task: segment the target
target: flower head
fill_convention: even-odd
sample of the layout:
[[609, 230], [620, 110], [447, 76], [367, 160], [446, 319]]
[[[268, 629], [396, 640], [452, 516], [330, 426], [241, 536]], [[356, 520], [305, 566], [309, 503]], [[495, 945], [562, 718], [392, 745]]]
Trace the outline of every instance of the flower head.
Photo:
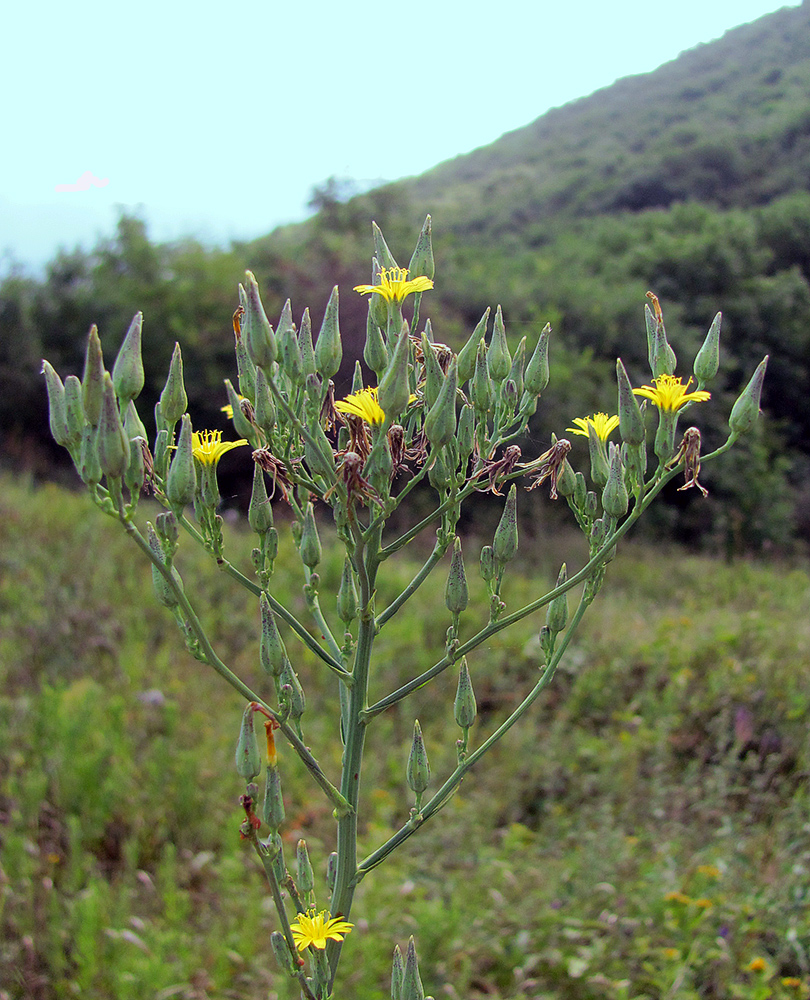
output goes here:
[[635, 394], [650, 399], [661, 411], [676, 412], [689, 403], [709, 400], [711, 394], [706, 390], [687, 391], [692, 380], [691, 377], [684, 387], [681, 378], [666, 374], [662, 375], [653, 380], [655, 387], [645, 386], [632, 390]]
[[574, 418], [573, 422], [576, 426], [565, 429], [574, 434], [589, 437], [589, 425], [593, 425], [598, 438], [602, 441], [606, 441], [611, 433], [619, 424], [619, 419], [618, 415], [610, 416], [603, 412], [599, 412], [585, 418]]
[[354, 290], [362, 294], [369, 294], [376, 293], [382, 296], [385, 300], [397, 303], [402, 302], [409, 294], [433, 289], [433, 281], [424, 275], [408, 280], [408, 269], [394, 268], [382, 268], [380, 272], [380, 283], [371, 285], [363, 284], [354, 287]]
[[321, 950], [325, 949], [328, 938], [342, 943], [346, 934], [350, 932], [354, 925], [346, 921], [341, 917], [329, 918], [328, 911], [324, 910], [316, 915], [304, 913], [299, 914], [297, 920], [290, 925], [294, 941], [299, 951], [303, 951], [310, 945]]
[[227, 452], [237, 447], [243, 446], [248, 444], [247, 440], [241, 439], [236, 441], [222, 442], [221, 438], [222, 432], [205, 430], [200, 432], [192, 432], [192, 455], [203, 465], [209, 465], [216, 466], [221, 457]]
[[364, 388], [356, 393], [349, 394], [346, 398], [335, 403], [335, 409], [340, 412], [350, 414], [358, 417], [372, 425], [382, 424], [385, 419], [385, 414], [378, 401], [378, 388]]

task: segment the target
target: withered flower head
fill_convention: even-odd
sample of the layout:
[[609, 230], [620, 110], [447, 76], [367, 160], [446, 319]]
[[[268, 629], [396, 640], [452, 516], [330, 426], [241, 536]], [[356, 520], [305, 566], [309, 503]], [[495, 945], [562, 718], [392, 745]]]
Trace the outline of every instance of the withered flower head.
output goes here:
[[[346, 487], [350, 503], [354, 500], [359, 500], [366, 504], [380, 499], [377, 492], [363, 476], [362, 471], [365, 461], [358, 453], [348, 450], [343, 455], [342, 462], [337, 466], [336, 473], [338, 477], [342, 479]], [[335, 488], [335, 485], [325, 494], [324, 499], [328, 498]]]
[[683, 460], [685, 483], [678, 491], [683, 491], [693, 486], [699, 489], [704, 497], [708, 497], [708, 491], [697, 481], [700, 470], [700, 458], [701, 438], [700, 431], [695, 427], [690, 427], [684, 433], [683, 439], [676, 453], [667, 465], [667, 468], [672, 468]]
[[485, 493], [489, 491], [498, 496], [502, 495], [498, 487], [503, 481], [514, 469], [521, 456], [521, 449], [516, 445], [510, 445], [505, 450], [500, 459], [491, 458], [484, 461], [481, 468], [472, 475], [474, 479], [486, 475], [488, 479], [487, 485], [477, 488]]
[[288, 490], [293, 486], [289, 471], [282, 460], [273, 455], [267, 447], [262, 447], [252, 452], [253, 461], [272, 477], [273, 483], [273, 490], [268, 499], [273, 499], [277, 486], [281, 489], [282, 494], [289, 503]]
[[550, 482], [550, 498], [557, 500], [557, 481], [567, 455], [571, 448], [571, 443], [566, 439], [559, 439], [547, 451], [532, 462], [523, 466], [526, 473], [532, 476], [534, 481], [526, 489], [531, 490], [542, 484], [547, 478]]

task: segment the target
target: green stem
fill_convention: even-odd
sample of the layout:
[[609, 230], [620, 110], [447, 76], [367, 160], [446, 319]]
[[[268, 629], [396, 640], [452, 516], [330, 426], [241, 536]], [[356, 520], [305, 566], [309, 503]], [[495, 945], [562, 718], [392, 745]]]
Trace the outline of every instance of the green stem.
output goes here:
[[404, 590], [377, 618], [377, 630], [379, 631], [386, 622], [397, 613], [397, 612], [419, 588], [445, 553], [448, 545], [442, 545], [437, 541], [431, 554], [427, 560]]
[[[309, 590], [306, 595], [307, 606], [328, 647], [332, 656], [339, 662], [342, 655], [340, 647], [337, 643], [320, 607], [318, 593], [312, 587], [311, 583], [312, 571], [306, 566], [305, 571]], [[350, 680], [350, 675], [341, 668], [337, 669], [331, 664], [333, 670], [340, 675], [345, 675], [345, 679]]]
[[409, 494], [422, 480], [429, 470], [429, 463], [426, 462], [422, 467], [396, 496], [391, 499], [390, 503], [386, 505], [384, 510], [372, 520], [364, 532], [364, 536], [368, 539], [374, 530], [383, 525], [386, 520], [396, 511], [402, 502]]
[[[285, 412], [291, 423], [303, 439], [309, 442], [310, 446], [319, 451], [320, 447], [308, 430], [301, 422], [296, 414], [277, 386], [274, 379], [268, 375], [268, 383], [273, 393]], [[338, 480], [333, 469], [330, 476], [330, 483], [333, 484]], [[314, 491], [320, 496], [320, 492], [313, 482]]]

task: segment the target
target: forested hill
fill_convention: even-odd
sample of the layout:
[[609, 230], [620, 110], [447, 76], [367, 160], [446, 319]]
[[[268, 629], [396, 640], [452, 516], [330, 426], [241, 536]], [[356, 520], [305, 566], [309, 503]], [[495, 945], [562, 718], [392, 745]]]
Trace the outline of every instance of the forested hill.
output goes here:
[[[531, 227], [548, 218], [667, 207], [677, 201], [696, 200], [724, 207], [758, 205], [810, 184], [810, 2], [796, 8], [787, 8], [727, 32], [722, 38], [689, 51], [651, 73], [626, 78], [605, 89], [550, 112], [488, 146], [445, 163], [407, 184], [411, 196], [441, 215], [446, 211], [448, 224], [491, 234], [520, 230], [532, 238]], [[542, 73], [538, 73], [538, 92], [542, 87]]]
[[437, 287], [422, 304], [438, 339], [460, 347], [486, 308], [502, 304], [512, 345], [525, 333], [531, 344], [547, 320], [552, 323], [552, 379], [532, 429], [535, 444], [564, 429], [575, 415], [615, 408], [615, 357], [621, 356], [635, 385], [649, 380], [642, 308], [648, 288], [659, 295], [684, 377], [716, 311], [723, 311], [723, 368], [700, 418], [707, 449], [721, 443], [731, 402], [764, 354], [771, 354], [763, 401], [767, 418], [745, 447], [711, 474], [711, 496], [704, 504], [679, 494], [672, 518], [681, 538], [703, 536], [754, 546], [810, 536], [810, 44], [810, 0], [800, 7], [783, 9], [687, 53], [651, 73], [627, 79], [557, 110], [481, 149], [440, 165], [428, 173], [348, 198], [349, 185], [331, 180], [312, 193], [317, 213], [305, 223], [276, 230], [263, 238], [216, 251], [191, 240], [161, 245], [152, 242], [141, 219], [124, 215], [114, 236], [91, 250], [57, 254], [42, 281], [14, 273], [0, 284], [0, 452], [16, 463], [50, 460], [40, 362], [46, 356], [62, 373], [82, 373], [82, 342], [91, 323], [98, 322], [107, 358], [112, 358], [135, 310], [143, 309], [146, 382], [143, 413], [149, 413], [160, 392], [174, 341], [182, 343], [195, 426], [219, 426], [223, 377], [232, 375], [231, 318], [245, 267], [255, 271], [271, 318], [290, 296], [296, 321], [307, 305], [317, 326], [333, 284], [339, 285], [345, 363], [337, 391], [347, 388], [354, 358], [362, 357], [367, 303], [351, 287], [370, 278], [371, 219], [379, 223], [396, 258], [406, 264], [426, 212], [432, 214]]

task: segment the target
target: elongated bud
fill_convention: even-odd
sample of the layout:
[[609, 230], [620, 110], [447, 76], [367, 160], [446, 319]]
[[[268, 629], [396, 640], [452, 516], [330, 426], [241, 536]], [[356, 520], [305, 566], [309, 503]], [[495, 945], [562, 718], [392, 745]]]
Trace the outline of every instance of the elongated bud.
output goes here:
[[544, 391], [548, 384], [550, 375], [548, 357], [548, 345], [552, 327], [547, 323], [542, 330], [534, 351], [526, 367], [524, 375], [524, 391], [533, 396], [538, 396]]
[[277, 765], [268, 765], [266, 772], [266, 781], [262, 812], [262, 820], [274, 834], [285, 820], [285, 810], [281, 786], [280, 774]]
[[354, 578], [354, 574], [350, 560], [346, 556], [344, 563], [337, 599], [337, 612], [340, 619], [346, 626], [357, 617], [358, 601], [358, 596]]
[[618, 389], [618, 409], [620, 432], [623, 441], [629, 445], [637, 446], [643, 444], [645, 437], [645, 431], [644, 420], [639, 406], [638, 399], [633, 392], [631, 384], [625, 368], [621, 359], [617, 359], [616, 366]]
[[567, 458], [564, 458], [557, 480], [557, 493], [565, 498], [567, 498], [575, 494], [577, 482], [575, 474]]
[[607, 481], [609, 473], [609, 467], [604, 444], [600, 439], [592, 422], [588, 421], [588, 437], [591, 477], [592, 483], [603, 488]]
[[112, 373], [112, 378], [116, 394], [124, 410], [128, 401], [137, 398], [144, 386], [144, 375], [141, 340], [143, 314], [139, 311], [132, 320], [115, 361]]
[[425, 418], [424, 427], [425, 434], [433, 447], [437, 449], [444, 447], [455, 437], [456, 427], [457, 361], [453, 358], [436, 401]]
[[280, 367], [294, 385], [300, 384], [304, 381], [303, 362], [294, 327], [290, 299], [285, 302], [279, 321], [277, 329], [277, 338]]
[[[373, 315], [372, 303], [370, 301], [366, 327], [366, 337], [363, 355], [365, 361], [368, 366], [379, 378], [387, 369], [389, 362], [389, 354], [380, 329]], [[372, 295], [372, 299], [381, 297]]]
[[160, 397], [161, 416], [168, 426], [173, 426], [181, 418], [186, 411], [188, 403], [186, 391], [184, 386], [182, 357], [179, 343], [175, 343], [167, 379]]
[[454, 703], [454, 718], [459, 727], [466, 730], [473, 725], [477, 712], [477, 706], [469, 672], [466, 657], [461, 657], [458, 685]]
[[291, 665], [289, 659], [285, 659], [284, 666], [279, 681], [283, 694], [285, 688], [287, 689], [286, 698], [289, 704], [289, 715], [295, 721], [299, 721], [304, 712], [306, 704], [304, 692], [297, 675]]
[[339, 369], [342, 361], [342, 343], [339, 325], [339, 300], [338, 285], [332, 288], [315, 348], [315, 358], [318, 373], [327, 381], [335, 376]]
[[425, 1000], [424, 990], [419, 973], [414, 938], [410, 937], [409, 941], [404, 973], [401, 1000]]
[[722, 315], [719, 311], [714, 318], [703, 344], [695, 358], [693, 366], [693, 371], [700, 388], [714, 379], [719, 368], [719, 341]]
[[408, 364], [410, 353], [409, 328], [407, 323], [403, 322], [392, 357], [379, 385], [378, 392], [378, 401], [385, 414], [387, 426], [396, 421], [406, 408], [410, 397], [410, 388], [408, 374]]
[[485, 546], [481, 548], [480, 559], [480, 571], [482, 579], [489, 584], [494, 578], [496, 573], [495, 558], [492, 546]]
[[229, 379], [225, 379], [224, 382], [229, 403], [232, 410], [232, 422], [235, 430], [240, 438], [244, 438], [253, 443], [256, 435], [254, 427], [248, 419], [243, 411], [240, 398]]
[[430, 485], [439, 492], [449, 489], [454, 484], [453, 471], [448, 466], [446, 455], [444, 450], [439, 450], [435, 455], [428, 472], [428, 478]]
[[448, 610], [453, 614], [459, 614], [465, 610], [468, 604], [469, 597], [466, 577], [462, 554], [461, 538], [455, 537], [454, 546], [445, 592], [445, 600]]
[[134, 403], [131, 399], [127, 405], [123, 417], [125, 434], [130, 441], [136, 437], [142, 438], [145, 442], [148, 441], [148, 436], [144, 425], [141, 420]]
[[648, 348], [648, 358], [653, 377], [657, 378], [664, 374], [674, 374], [677, 362], [675, 354], [668, 342], [658, 299], [652, 293], [648, 293], [655, 309], [655, 314], [645, 303], [645, 320], [647, 332]]
[[316, 363], [312, 337], [311, 317], [308, 308], [305, 308], [302, 318], [298, 336], [298, 343], [301, 354], [302, 362], [302, 370], [305, 380], [316, 373]]
[[178, 443], [171, 462], [166, 482], [166, 494], [172, 507], [181, 510], [184, 506], [193, 502], [197, 485], [196, 470], [192, 450], [192, 429], [191, 420], [187, 413], [182, 416], [181, 428]]
[[462, 385], [472, 377], [476, 366], [476, 358], [481, 340], [485, 338], [490, 310], [488, 306], [485, 312], [479, 321], [469, 339], [458, 355], [458, 383]]
[[760, 413], [760, 401], [763, 382], [769, 356], [765, 356], [758, 366], [745, 389], [733, 406], [729, 420], [729, 425], [733, 434], [737, 436], [750, 430], [756, 422]]
[[80, 380], [75, 375], [70, 375], [64, 381], [64, 402], [65, 414], [69, 443], [75, 445], [81, 440], [86, 421], [83, 408], [82, 397], [82, 388]]
[[276, 410], [269, 384], [262, 368], [256, 368], [254, 421], [269, 440], [275, 428], [276, 422]]
[[251, 529], [260, 535], [264, 534], [273, 527], [273, 515], [272, 506], [269, 500], [264, 479], [264, 473], [258, 463], [254, 463], [254, 471], [251, 498], [248, 513], [248, 519]]
[[422, 350], [424, 362], [424, 395], [427, 411], [433, 406], [445, 381], [445, 375], [440, 365], [426, 332], [422, 332]]
[[263, 306], [257, 282], [252, 272], [246, 270], [246, 302], [242, 333], [247, 353], [254, 365], [270, 369], [278, 354], [278, 349], [274, 333]]
[[495, 384], [499, 386], [508, 374], [511, 366], [511, 358], [508, 346], [500, 304], [496, 310], [491, 341], [487, 353], [487, 365], [490, 376]]
[[296, 855], [297, 881], [299, 891], [303, 894], [307, 894], [313, 891], [314, 887], [314, 872], [308, 854], [306, 840], [300, 839], [297, 844]]
[[166, 511], [159, 513], [156, 517], [155, 526], [157, 534], [160, 539], [164, 551], [173, 556], [177, 548], [179, 539], [179, 526], [175, 514], [170, 511]]
[[392, 966], [391, 987], [391, 1000], [402, 1000], [402, 992], [404, 977], [404, 965], [401, 952], [398, 944], [394, 949]]
[[260, 597], [261, 623], [260, 654], [260, 663], [265, 672], [276, 677], [281, 677], [287, 658], [286, 650], [282, 639], [278, 632], [273, 614], [266, 596], [263, 593]]
[[65, 388], [60, 377], [48, 361], [42, 360], [42, 372], [45, 376], [49, 405], [49, 424], [52, 436], [58, 445], [65, 446], [69, 443], [70, 437], [67, 422], [65, 399]]
[[147, 440], [143, 437], [128, 438], [129, 458], [124, 475], [124, 482], [130, 494], [130, 501], [136, 503], [145, 484], [145, 475], [144, 448]]
[[308, 503], [305, 511], [299, 547], [299, 553], [303, 563], [311, 570], [315, 569], [321, 560], [322, 556], [322, 550], [314, 515], [314, 507], [312, 503]]
[[496, 562], [502, 566], [516, 555], [518, 545], [517, 505], [516, 501], [517, 495], [516, 487], [514, 483], [510, 488], [502, 516], [494, 536], [492, 549]]
[[435, 265], [432, 246], [431, 217], [428, 213], [424, 223], [408, 268], [408, 279], [425, 276], [433, 280], [435, 273]]
[[407, 764], [406, 775], [407, 782], [411, 790], [418, 795], [422, 794], [429, 784], [430, 772], [428, 758], [419, 722], [415, 719], [413, 740]]
[[252, 705], [248, 704], [243, 714], [235, 756], [237, 773], [248, 782], [261, 773], [261, 757], [254, 727], [254, 715]]
[[502, 389], [502, 398], [505, 398], [506, 388], [507, 383], [511, 382], [514, 387], [514, 392], [517, 400], [523, 395], [524, 387], [524, 374], [526, 338], [522, 337], [516, 350], [509, 373]]
[[[568, 616], [568, 607], [567, 592], [556, 596], [549, 604], [547, 610], [546, 625], [551, 633], [555, 635], [563, 630], [567, 624]], [[567, 579], [567, 571], [566, 564], [563, 563], [557, 579], [557, 588], [566, 583]]]
[[372, 229], [375, 251], [375, 257], [383, 268], [397, 268], [398, 264], [391, 253], [385, 240], [381, 230], [373, 220], [372, 223]]
[[466, 467], [466, 463], [473, 451], [474, 445], [475, 417], [473, 407], [467, 404], [463, 404], [459, 413], [457, 433], [457, 444], [459, 457], [463, 466]]
[[291, 976], [295, 976], [298, 972], [293, 966], [293, 962], [288, 944], [283, 934], [278, 931], [273, 931], [270, 936], [271, 947], [275, 957], [282, 971]]
[[488, 413], [492, 402], [493, 388], [486, 360], [485, 346], [483, 340], [479, 345], [471, 387], [471, 398], [475, 412], [482, 416]]
[[309, 425], [309, 433], [304, 443], [304, 454], [307, 466], [312, 474], [318, 475], [331, 482], [334, 478], [334, 454], [330, 443], [325, 434], [320, 422], [316, 420]]
[[627, 513], [629, 502], [628, 494], [625, 482], [625, 472], [621, 457], [620, 449], [611, 441], [609, 448], [609, 475], [602, 494], [602, 506], [605, 514], [615, 518], [621, 518]]
[[112, 379], [105, 371], [102, 405], [97, 436], [97, 448], [99, 464], [105, 476], [109, 478], [121, 478], [129, 465], [130, 451], [129, 443], [121, 420]]
[[327, 866], [326, 877], [327, 885], [330, 891], [334, 890], [336, 880], [338, 856], [336, 852], [332, 852], [328, 857], [327, 862]]
[[[237, 367], [239, 395], [255, 403], [256, 381], [258, 369], [248, 353], [244, 336], [236, 336], [235, 343], [235, 354]], [[240, 299], [243, 291], [240, 285]]]
[[84, 413], [89, 424], [93, 427], [98, 427], [100, 418], [104, 387], [104, 366], [102, 350], [97, 328], [95, 324], [90, 329], [86, 350], [84, 370], [82, 378], [82, 392]]
[[[369, 311], [372, 321], [381, 329], [386, 330], [388, 323], [388, 304], [382, 295], [371, 294], [369, 297]], [[372, 277], [371, 284], [376, 285], [380, 284], [382, 279], [381, 270], [381, 266], [376, 256], [372, 258]]]
[[[167, 581], [156, 566], [152, 565], [152, 578], [155, 595], [160, 604], [170, 609], [177, 606], [178, 600]], [[152, 553], [156, 556], [160, 563], [165, 565], [166, 560], [163, 547], [151, 523], [147, 523], [147, 540]], [[182, 580], [176, 568], [172, 565], [171, 576], [182, 591], [183, 587]]]

